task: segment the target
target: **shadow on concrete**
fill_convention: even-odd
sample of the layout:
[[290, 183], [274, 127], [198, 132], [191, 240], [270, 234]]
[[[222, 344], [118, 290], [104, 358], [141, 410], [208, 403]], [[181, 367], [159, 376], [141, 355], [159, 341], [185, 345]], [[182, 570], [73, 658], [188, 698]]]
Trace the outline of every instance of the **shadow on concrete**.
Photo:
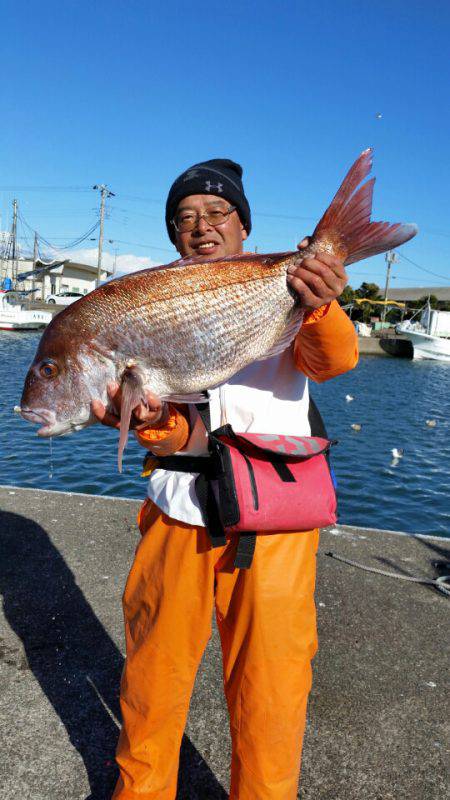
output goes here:
[[[91, 792], [89, 800], [109, 800], [117, 777], [114, 755], [118, 734], [118, 723], [114, 720], [120, 720], [119, 686], [123, 663], [123, 657], [77, 585], [73, 574], [43, 528], [34, 522], [20, 515], [0, 511], [0, 591], [3, 596], [5, 617], [13, 630], [23, 643], [29, 668], [64, 725], [71, 742], [83, 759], [87, 773]], [[195, 800], [199, 798], [221, 800], [228, 797], [214, 775], [188, 738], [184, 737], [180, 765], [178, 800]]]

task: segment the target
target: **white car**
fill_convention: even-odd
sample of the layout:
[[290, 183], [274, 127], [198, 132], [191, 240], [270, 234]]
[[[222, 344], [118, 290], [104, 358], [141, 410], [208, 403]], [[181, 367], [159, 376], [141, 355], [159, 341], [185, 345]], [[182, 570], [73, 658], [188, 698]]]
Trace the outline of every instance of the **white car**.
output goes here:
[[83, 293], [66, 291], [64, 292], [51, 294], [46, 297], [46, 302], [50, 304], [69, 305], [74, 302], [78, 299], [85, 296]]

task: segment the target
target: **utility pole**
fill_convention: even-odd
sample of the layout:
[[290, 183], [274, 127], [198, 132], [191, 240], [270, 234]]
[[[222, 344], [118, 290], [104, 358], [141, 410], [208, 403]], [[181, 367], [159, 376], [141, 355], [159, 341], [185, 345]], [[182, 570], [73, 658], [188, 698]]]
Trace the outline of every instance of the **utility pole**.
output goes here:
[[[387, 301], [390, 281], [390, 277], [391, 265], [398, 261], [398, 257], [394, 251], [388, 250], [390, 251], [386, 252], [385, 259], [387, 266], [386, 281], [384, 295], [384, 300]], [[384, 324], [386, 315], [386, 305], [383, 305], [382, 316], [381, 320]]]
[[18, 206], [16, 198], [13, 201], [13, 218], [11, 238], [12, 238], [11, 269], [11, 277], [14, 285], [17, 275], [17, 210]]
[[100, 207], [100, 224], [98, 244], [98, 257], [97, 268], [96, 289], [100, 284], [101, 280], [102, 260], [103, 237], [104, 229], [105, 203], [106, 199], [115, 196], [115, 194], [109, 190], [107, 186], [103, 184], [98, 185], [94, 185], [92, 189], [100, 191], [101, 196]]
[[32, 287], [33, 293], [32, 298], [34, 301], [35, 277], [36, 264], [38, 257], [38, 234], [35, 230], [34, 244], [33, 255], [33, 266]]

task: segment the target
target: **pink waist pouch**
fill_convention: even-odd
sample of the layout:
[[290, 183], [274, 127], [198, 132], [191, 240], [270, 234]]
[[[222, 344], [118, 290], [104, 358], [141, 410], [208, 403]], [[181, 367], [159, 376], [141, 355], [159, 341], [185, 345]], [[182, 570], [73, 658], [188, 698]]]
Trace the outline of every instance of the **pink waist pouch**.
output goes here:
[[220, 519], [226, 531], [233, 532], [256, 531], [305, 531], [335, 523], [337, 506], [334, 477], [330, 468], [328, 453], [334, 441], [320, 437], [291, 436], [271, 434], [237, 434], [227, 425], [210, 433], [210, 447], [214, 468], [210, 481], [219, 512]]

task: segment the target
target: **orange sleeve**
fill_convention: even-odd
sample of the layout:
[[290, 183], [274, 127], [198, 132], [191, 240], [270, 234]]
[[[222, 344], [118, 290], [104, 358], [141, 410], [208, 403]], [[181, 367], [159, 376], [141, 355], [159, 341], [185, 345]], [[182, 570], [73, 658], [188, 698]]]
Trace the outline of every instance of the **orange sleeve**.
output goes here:
[[188, 409], [181, 409], [170, 404], [169, 407], [169, 417], [164, 423], [154, 426], [149, 426], [135, 430], [135, 434], [138, 441], [141, 445], [156, 455], [161, 456], [167, 456], [179, 451], [186, 445], [190, 434], [189, 423]]
[[296, 367], [314, 381], [320, 383], [344, 373], [354, 368], [358, 361], [358, 340], [353, 324], [335, 299], [329, 305], [310, 313], [306, 318], [296, 338], [294, 346], [294, 358]]

